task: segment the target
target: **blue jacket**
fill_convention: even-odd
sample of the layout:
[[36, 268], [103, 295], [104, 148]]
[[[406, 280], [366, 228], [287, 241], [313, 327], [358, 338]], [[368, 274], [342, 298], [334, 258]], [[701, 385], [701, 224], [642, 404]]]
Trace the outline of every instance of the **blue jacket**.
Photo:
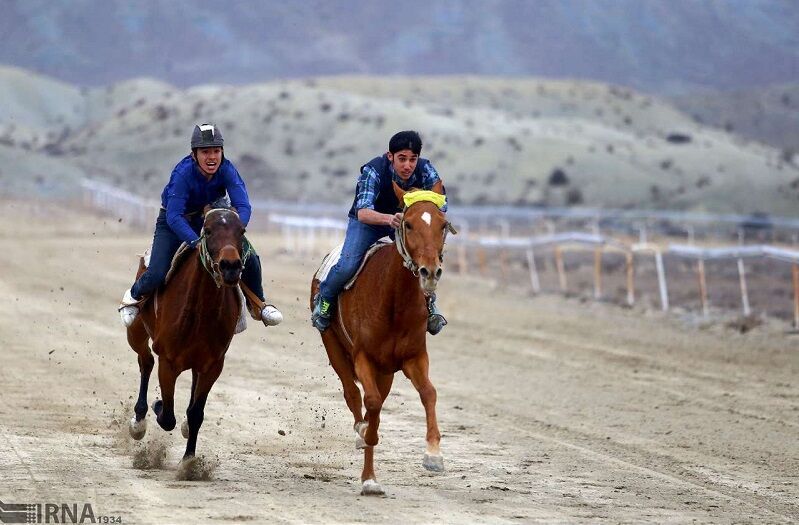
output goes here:
[[184, 242], [191, 242], [197, 240], [202, 224], [202, 212], [204, 207], [227, 193], [233, 206], [237, 209], [242, 222], [246, 227], [251, 215], [251, 208], [245, 184], [235, 167], [229, 160], [225, 159], [209, 182], [189, 154], [179, 162], [173, 170], [169, 182], [164, 189], [161, 196], [161, 205], [166, 211], [167, 223], [176, 235]]

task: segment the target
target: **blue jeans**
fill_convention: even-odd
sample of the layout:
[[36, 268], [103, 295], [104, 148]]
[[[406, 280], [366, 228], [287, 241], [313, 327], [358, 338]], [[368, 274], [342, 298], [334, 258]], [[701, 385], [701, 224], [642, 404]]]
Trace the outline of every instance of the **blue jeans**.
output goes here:
[[353, 218], [349, 218], [345, 239], [340, 258], [336, 264], [332, 267], [325, 280], [320, 283], [320, 296], [331, 303], [343, 289], [346, 284], [353, 276], [359, 267], [369, 247], [379, 239], [387, 235], [393, 238], [395, 230], [388, 226], [377, 226], [365, 224]]
[[[182, 242], [168, 225], [166, 221], [166, 212], [162, 209], [157, 219], [155, 229], [149, 267], [134, 284], [131, 289], [131, 294], [134, 299], [140, 299], [155, 292], [165, 280], [173, 258]], [[264, 301], [260, 260], [256, 253], [252, 253], [247, 259], [242, 275], [242, 280], [260, 299]]]

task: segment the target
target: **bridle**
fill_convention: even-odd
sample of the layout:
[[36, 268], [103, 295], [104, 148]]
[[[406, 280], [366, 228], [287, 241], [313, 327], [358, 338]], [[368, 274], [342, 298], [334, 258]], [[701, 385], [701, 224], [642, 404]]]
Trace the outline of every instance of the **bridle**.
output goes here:
[[[410, 270], [414, 276], [418, 276], [419, 272], [419, 266], [411, 257], [406, 246], [406, 228], [405, 213], [410, 206], [403, 207], [403, 218], [395, 234], [395, 244], [400, 255], [403, 260], [403, 266]], [[448, 233], [458, 234], [450, 221], [445, 221], [444, 236], [441, 248], [439, 252], [439, 261], [443, 263], [443, 252]]]
[[[216, 284], [217, 288], [221, 288], [223, 284], [223, 277], [218, 262], [214, 261], [208, 248], [207, 243], [207, 238], [204, 225], [207, 220], [209, 215], [218, 211], [226, 211], [235, 214], [238, 219], [238, 213], [232, 209], [222, 208], [214, 208], [205, 213], [202, 233], [200, 237], [199, 249], [199, 255], [202, 267], [210, 274]], [[242, 272], [246, 261], [252, 250], [250, 243], [243, 243], [243, 252], [240, 256], [242, 263]]]

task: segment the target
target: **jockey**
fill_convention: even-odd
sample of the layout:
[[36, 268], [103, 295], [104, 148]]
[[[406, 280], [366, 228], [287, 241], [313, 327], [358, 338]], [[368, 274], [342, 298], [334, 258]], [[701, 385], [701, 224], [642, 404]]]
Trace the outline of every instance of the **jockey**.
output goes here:
[[[392, 180], [405, 190], [412, 188], [429, 190], [441, 179], [429, 160], [419, 157], [423, 142], [416, 131], [400, 131], [390, 139], [388, 152], [362, 166], [356, 189], [356, 195], [349, 213], [349, 219], [344, 243], [339, 260], [330, 270], [325, 280], [320, 283], [319, 292], [314, 299], [314, 309], [312, 313], [312, 323], [321, 333], [330, 325], [332, 306], [338, 295], [360, 266], [369, 247], [384, 236], [394, 237], [394, 230], [400, 226], [402, 218], [401, 206], [392, 188]], [[428, 315], [427, 331], [433, 335], [438, 334], [447, 322], [435, 305], [435, 294], [428, 298]], [[446, 212], [446, 204], [442, 210]]]
[[[161, 210], [156, 222], [150, 262], [147, 269], [124, 295], [119, 310], [123, 324], [130, 327], [139, 312], [138, 303], [145, 297], [155, 292], [164, 281], [174, 255], [183, 242], [188, 243], [193, 249], [200, 242], [199, 233], [202, 227], [204, 207], [224, 197], [226, 192], [245, 227], [250, 219], [251, 209], [245, 184], [234, 165], [224, 157], [223, 138], [219, 129], [212, 124], [202, 124], [194, 127], [191, 139], [191, 154], [182, 159], [174, 168], [169, 181], [161, 194]], [[242, 282], [261, 300], [265, 302], [261, 279], [261, 266], [257, 254], [251, 253], [241, 275]], [[265, 305], [261, 311], [262, 321], [266, 326], [278, 325], [283, 319], [281, 312], [272, 305]]]

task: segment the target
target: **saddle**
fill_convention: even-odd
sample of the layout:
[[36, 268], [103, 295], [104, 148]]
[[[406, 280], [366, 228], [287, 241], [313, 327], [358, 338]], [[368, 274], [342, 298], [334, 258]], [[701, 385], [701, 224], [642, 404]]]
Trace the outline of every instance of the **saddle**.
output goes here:
[[[343, 246], [343, 241], [327, 254], [323, 260], [321, 265], [315, 274], [315, 278], [321, 282], [326, 278], [332, 268], [339, 260]], [[344, 289], [350, 289], [354, 284], [369, 258], [378, 250], [388, 244], [393, 244], [393, 241], [387, 236], [376, 241], [367, 251], [358, 269], [350, 280], [345, 284]]]

